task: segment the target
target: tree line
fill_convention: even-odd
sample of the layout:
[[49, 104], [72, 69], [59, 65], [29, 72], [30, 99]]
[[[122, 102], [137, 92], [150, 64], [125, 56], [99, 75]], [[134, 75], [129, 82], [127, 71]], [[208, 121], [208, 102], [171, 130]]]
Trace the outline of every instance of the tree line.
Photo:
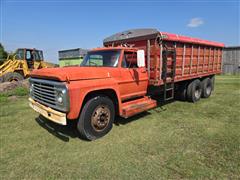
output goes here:
[[5, 50], [3, 45], [2, 44], [1, 42], [0, 44], [0, 64], [2, 64], [4, 60], [6, 60], [8, 56], [8, 54], [6, 50]]

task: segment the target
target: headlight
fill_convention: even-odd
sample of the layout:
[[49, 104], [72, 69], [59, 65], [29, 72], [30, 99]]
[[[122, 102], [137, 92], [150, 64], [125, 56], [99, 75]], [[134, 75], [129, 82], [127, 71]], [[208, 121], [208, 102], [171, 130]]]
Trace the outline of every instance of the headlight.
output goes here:
[[57, 97], [56, 98], [57, 102], [61, 104], [63, 103], [63, 94], [62, 93], [58, 93]]
[[61, 105], [63, 101], [63, 99], [60, 95], [58, 98], [57, 96], [57, 100]]
[[33, 91], [34, 85], [32, 84], [31, 83], [29, 89], [30, 95], [31, 95]]
[[63, 104], [63, 97], [66, 92], [66, 90], [59, 90], [57, 93], [56, 99], [58, 103]]

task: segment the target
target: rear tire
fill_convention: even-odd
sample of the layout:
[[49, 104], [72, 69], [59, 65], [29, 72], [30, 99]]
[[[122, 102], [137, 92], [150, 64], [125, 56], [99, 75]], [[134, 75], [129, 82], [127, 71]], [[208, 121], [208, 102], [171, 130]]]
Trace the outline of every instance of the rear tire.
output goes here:
[[6, 74], [3, 76], [4, 83], [5, 82], [19, 81], [24, 80], [24, 77], [19, 73], [14, 72], [10, 72]]
[[77, 128], [82, 138], [89, 140], [94, 140], [104, 136], [105, 135], [112, 129], [113, 121], [114, 123], [115, 114], [114, 105], [112, 101], [107, 97], [97, 96], [87, 101], [82, 110], [79, 119], [77, 126]]
[[202, 92], [202, 90], [201, 81], [198, 79], [197, 79], [193, 81], [188, 85], [187, 90], [187, 99], [189, 102], [193, 102], [194, 103], [200, 100]]
[[211, 93], [212, 93], [213, 87], [212, 80], [210, 78], [206, 78], [201, 82], [202, 86], [202, 98], [206, 98], [210, 97]]

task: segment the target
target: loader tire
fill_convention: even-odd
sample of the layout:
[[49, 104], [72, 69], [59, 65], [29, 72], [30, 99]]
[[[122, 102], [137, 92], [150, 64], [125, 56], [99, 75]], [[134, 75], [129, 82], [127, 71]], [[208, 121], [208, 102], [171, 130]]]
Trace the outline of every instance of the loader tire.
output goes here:
[[210, 78], [207, 78], [203, 79], [201, 83], [202, 85], [202, 98], [206, 98], [210, 97], [211, 93], [212, 93], [213, 87], [212, 80]]
[[77, 126], [78, 131], [79, 131], [81, 137], [83, 138], [91, 141], [99, 138], [107, 134], [112, 128], [113, 122], [114, 122], [115, 114], [114, 104], [113, 104], [112, 100], [107, 97], [103, 96], [97, 96], [87, 101], [82, 110], [79, 119]]
[[4, 83], [5, 82], [20, 81], [24, 79], [24, 77], [19, 73], [14, 72], [10, 72], [6, 74], [5, 74], [3, 78], [4, 79]]
[[187, 99], [189, 102], [193, 102], [194, 103], [200, 100], [202, 92], [202, 90], [201, 81], [198, 79], [196, 79], [190, 83], [187, 88]]

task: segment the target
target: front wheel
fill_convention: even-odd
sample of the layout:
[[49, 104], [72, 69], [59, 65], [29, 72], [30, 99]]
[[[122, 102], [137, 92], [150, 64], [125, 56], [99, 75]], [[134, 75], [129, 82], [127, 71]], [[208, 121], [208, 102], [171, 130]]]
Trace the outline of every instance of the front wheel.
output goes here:
[[88, 140], [94, 140], [99, 138], [107, 134], [112, 128], [115, 116], [114, 104], [113, 103], [108, 97], [97, 96], [87, 101], [83, 108], [81, 113], [79, 119], [77, 126], [79, 132], [82, 137]]

